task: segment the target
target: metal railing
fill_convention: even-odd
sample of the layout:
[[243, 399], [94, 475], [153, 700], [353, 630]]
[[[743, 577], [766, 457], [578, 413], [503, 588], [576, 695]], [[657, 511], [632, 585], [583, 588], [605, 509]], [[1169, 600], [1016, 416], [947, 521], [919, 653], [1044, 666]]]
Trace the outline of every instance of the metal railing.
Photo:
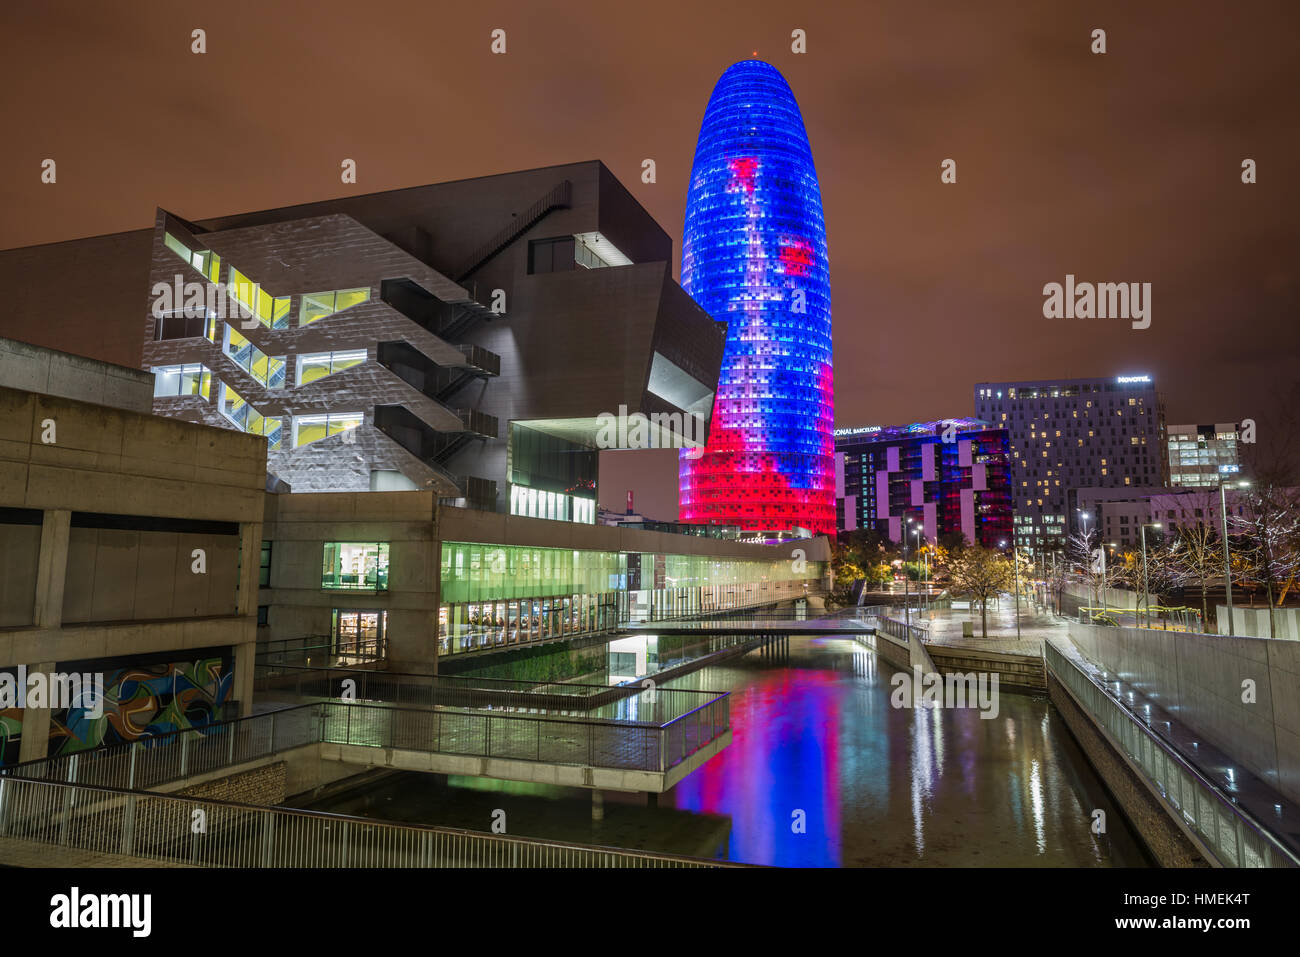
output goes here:
[[35, 760], [0, 769], [0, 778], [35, 779], [136, 790], [181, 784], [193, 778], [309, 744], [326, 743], [628, 770], [667, 771], [729, 730], [729, 693], [697, 692], [696, 706], [664, 722], [589, 717], [572, 718], [486, 709], [410, 708], [334, 700], [317, 702], [121, 744]]
[[734, 867], [734, 863], [632, 850], [581, 845], [428, 826], [391, 823], [321, 812], [271, 807], [256, 807], [208, 799], [143, 793], [103, 787], [0, 777], [0, 839], [30, 842], [93, 855], [121, 855], [131, 859], [207, 867], [277, 868], [394, 867], [452, 868], [469, 867]]
[[710, 692], [687, 689], [660, 688], [650, 678], [651, 684], [605, 685], [462, 676], [388, 672], [282, 664], [258, 665], [255, 669], [255, 691], [296, 698], [322, 700], [341, 699], [346, 691], [353, 700], [414, 707], [447, 707], [472, 710], [515, 711], [563, 716], [634, 720], [662, 725], [698, 708], [714, 695]]
[[1243, 807], [1235, 803], [1174, 748], [1113, 697], [1093, 677], [1048, 641], [1043, 643], [1047, 669], [1065, 685], [1092, 720], [1108, 733], [1108, 739], [1136, 765], [1159, 793], [1170, 814], [1194, 832], [1220, 863], [1228, 867], [1300, 867], [1300, 857], [1275, 837], [1272, 832]]
[[173, 784], [319, 741], [320, 724], [314, 705], [304, 705], [145, 738], [136, 741], [48, 757], [0, 768], [0, 778], [27, 778], [135, 790], [145, 790]]
[[667, 771], [729, 729], [729, 704], [725, 695], [665, 724], [595, 719], [578, 720], [537, 715], [400, 708], [359, 704], [321, 703], [321, 742], [418, 751], [628, 770]]
[[328, 635], [310, 635], [294, 638], [257, 643], [256, 655], [259, 663], [272, 664], [286, 663], [297, 664], [313, 659], [341, 659], [359, 662], [384, 660], [386, 652], [385, 643], [382, 638], [344, 639], [341, 645]]
[[878, 620], [877, 629], [892, 637], [905, 641], [909, 641], [909, 633], [919, 641], [926, 643], [929, 639], [929, 629], [922, 626], [909, 625], [905, 622], [891, 617], [880, 616]]

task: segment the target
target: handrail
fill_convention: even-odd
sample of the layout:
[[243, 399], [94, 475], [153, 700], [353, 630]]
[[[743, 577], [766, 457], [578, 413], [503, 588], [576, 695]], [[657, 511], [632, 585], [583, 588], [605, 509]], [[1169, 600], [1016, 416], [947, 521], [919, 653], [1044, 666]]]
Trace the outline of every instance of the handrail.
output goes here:
[[[1300, 867], [1300, 854], [1279, 840], [1270, 829], [1246, 808], [1231, 799], [1197, 767], [1111, 695], [1106, 687], [1048, 640], [1043, 643], [1046, 667], [1070, 689], [1072, 696], [1107, 734], [1107, 738], [1123, 751], [1161, 795], [1171, 814], [1195, 832], [1220, 862], [1226, 866], [1249, 867]], [[1123, 735], [1123, 727], [1139, 733], [1184, 776], [1195, 790], [1190, 802], [1180, 786], [1174, 789], [1166, 767], [1152, 767], [1154, 754], [1144, 754], [1143, 749], [1130, 747]], [[1201, 796], [1208, 798], [1238, 821], [1233, 849], [1225, 846], [1218, 816], [1211, 813], [1207, 823], [1205, 810], [1196, 798]], [[1244, 853], [1250, 836], [1242, 830], [1247, 826], [1261, 844], [1249, 849], [1254, 852], [1253, 860]], [[1104, 704], [1109, 717], [1125, 722], [1122, 727], [1097, 711]]]
[[[133, 858], [203, 866], [268, 867], [416, 866], [420, 867], [511, 866], [742, 867], [740, 863], [653, 852], [495, 834], [429, 825], [391, 822], [305, 809], [257, 806], [205, 797], [164, 795], [104, 786], [0, 777], [0, 837], [97, 853], [114, 853]], [[197, 832], [192, 825], [197, 811], [202, 810], [205, 827]]]

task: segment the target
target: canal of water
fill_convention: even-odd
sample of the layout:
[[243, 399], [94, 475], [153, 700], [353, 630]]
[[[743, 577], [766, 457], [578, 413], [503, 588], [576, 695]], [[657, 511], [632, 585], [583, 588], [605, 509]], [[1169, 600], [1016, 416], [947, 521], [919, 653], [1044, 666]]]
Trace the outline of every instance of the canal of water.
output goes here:
[[[1148, 863], [1136, 839], [1046, 697], [1001, 693], [997, 717], [984, 719], [976, 709], [892, 708], [892, 666], [849, 639], [791, 638], [788, 655], [776, 657], [756, 651], [666, 682], [664, 686], [731, 692], [732, 744], [653, 803], [644, 796], [605, 792], [602, 820], [594, 820], [589, 790], [405, 772], [389, 774], [304, 806], [320, 810], [490, 832], [497, 819], [509, 834], [784, 866], [1143, 866]], [[1105, 833], [1094, 833], [1095, 811], [1104, 812]]]

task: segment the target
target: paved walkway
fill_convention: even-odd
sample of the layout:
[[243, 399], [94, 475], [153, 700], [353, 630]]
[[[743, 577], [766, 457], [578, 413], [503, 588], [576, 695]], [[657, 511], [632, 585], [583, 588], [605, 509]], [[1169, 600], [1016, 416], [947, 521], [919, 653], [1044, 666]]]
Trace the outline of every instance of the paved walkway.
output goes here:
[[[1040, 657], [1044, 639], [1051, 636], [1064, 637], [1068, 634], [1068, 621], [1022, 601], [1020, 617], [1020, 639], [1016, 635], [1016, 612], [1014, 600], [1004, 600], [1000, 603], [990, 602], [987, 615], [988, 637], [981, 637], [980, 608], [955, 610], [949, 609], [912, 612], [912, 623], [929, 629], [929, 643], [940, 645]], [[973, 621], [975, 637], [962, 637], [963, 622]]]

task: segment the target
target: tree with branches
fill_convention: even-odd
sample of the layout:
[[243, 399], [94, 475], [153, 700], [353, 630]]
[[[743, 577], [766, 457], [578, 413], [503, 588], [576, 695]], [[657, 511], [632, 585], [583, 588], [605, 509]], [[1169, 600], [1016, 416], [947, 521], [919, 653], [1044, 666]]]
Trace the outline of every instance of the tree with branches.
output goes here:
[[981, 611], [981, 637], [987, 637], [987, 600], [1013, 589], [1013, 568], [1010, 561], [998, 552], [981, 546], [969, 546], [953, 554], [950, 559], [948, 568], [953, 592], [979, 602]]

